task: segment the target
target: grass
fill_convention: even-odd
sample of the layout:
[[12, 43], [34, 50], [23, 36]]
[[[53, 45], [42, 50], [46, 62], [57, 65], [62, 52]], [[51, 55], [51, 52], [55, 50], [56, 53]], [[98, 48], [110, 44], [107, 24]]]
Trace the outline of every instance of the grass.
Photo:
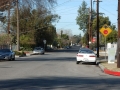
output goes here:
[[100, 61], [100, 64], [106, 68], [106, 69], [118, 72], [120, 72], [120, 68], [117, 68], [117, 63], [116, 62], [114, 63], [108, 63], [108, 61]]

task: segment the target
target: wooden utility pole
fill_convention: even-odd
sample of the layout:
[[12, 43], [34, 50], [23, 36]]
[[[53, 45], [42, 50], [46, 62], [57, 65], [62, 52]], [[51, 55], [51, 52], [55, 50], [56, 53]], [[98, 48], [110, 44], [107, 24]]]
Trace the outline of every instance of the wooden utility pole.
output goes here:
[[91, 7], [89, 9], [89, 42], [93, 43], [92, 42], [92, 0], [91, 1]]
[[10, 44], [11, 44], [10, 33], [10, 4], [11, 6], [10, 0], [6, 6], [8, 7], [8, 19], [7, 23], [8, 23], [7, 29], [8, 39], [7, 43], [10, 49], [11, 49]]
[[120, 68], [120, 0], [118, 0], [118, 37], [117, 50], [117, 68]]
[[91, 1], [91, 5], [90, 16], [91, 16], [90, 21], [90, 40], [92, 44], [92, 0]]
[[90, 45], [91, 37], [91, 12], [89, 7], [89, 28], [88, 37], [89, 37], [88, 40], [89, 38], [88, 42]]
[[99, 57], [99, 0], [97, 0], [97, 57]]
[[7, 31], [9, 36], [10, 32], [10, 3], [11, 5], [10, 0], [7, 5], [8, 9], [8, 30]]
[[20, 42], [19, 35], [19, 11], [18, 4], [18, 0], [16, 0], [16, 11], [17, 23], [17, 50], [18, 52], [20, 48], [20, 44], [19, 46], [20, 43], [19, 40]]

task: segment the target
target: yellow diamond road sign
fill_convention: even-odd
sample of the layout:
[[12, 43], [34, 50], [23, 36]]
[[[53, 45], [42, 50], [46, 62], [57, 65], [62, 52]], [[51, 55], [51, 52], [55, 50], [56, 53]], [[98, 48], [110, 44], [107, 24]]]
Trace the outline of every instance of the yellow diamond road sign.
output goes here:
[[106, 25], [104, 25], [100, 30], [100, 31], [105, 37], [111, 33], [113, 31]]

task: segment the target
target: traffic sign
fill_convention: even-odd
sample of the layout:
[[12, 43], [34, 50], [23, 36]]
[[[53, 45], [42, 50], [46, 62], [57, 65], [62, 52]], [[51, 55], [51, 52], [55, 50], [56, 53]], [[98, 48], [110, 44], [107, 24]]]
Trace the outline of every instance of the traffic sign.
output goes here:
[[113, 31], [106, 25], [104, 25], [100, 30], [100, 31], [105, 37], [111, 33]]

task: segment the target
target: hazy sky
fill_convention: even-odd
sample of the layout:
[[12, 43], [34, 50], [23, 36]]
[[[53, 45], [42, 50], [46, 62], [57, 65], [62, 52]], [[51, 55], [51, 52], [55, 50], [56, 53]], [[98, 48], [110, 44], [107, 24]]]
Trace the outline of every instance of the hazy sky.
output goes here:
[[[55, 12], [56, 13], [61, 16], [61, 18], [57, 24], [56, 22], [56, 27], [58, 32], [60, 29], [67, 30], [71, 30], [71, 32], [73, 35], [77, 35], [82, 34], [83, 36], [83, 33], [80, 29], [79, 31], [79, 27], [76, 23], [76, 20], [75, 20], [78, 14], [78, 12], [77, 12], [79, 8], [80, 5], [81, 7], [81, 3], [84, 1], [82, 0], [57, 0], [58, 4], [56, 7]], [[103, 14], [105, 17], [108, 16], [110, 20], [113, 23], [111, 24], [117, 25], [117, 18], [118, 14], [117, 10], [118, 6], [118, 0], [100, 0], [98, 1], [103, 1], [99, 3], [99, 12], [101, 13], [105, 13]], [[93, 2], [96, 0], [92, 0], [93, 1], [92, 3], [92, 7], [95, 11], [96, 9], [96, 2]], [[88, 9], [90, 6], [91, 0], [84, 0], [87, 4]]]

